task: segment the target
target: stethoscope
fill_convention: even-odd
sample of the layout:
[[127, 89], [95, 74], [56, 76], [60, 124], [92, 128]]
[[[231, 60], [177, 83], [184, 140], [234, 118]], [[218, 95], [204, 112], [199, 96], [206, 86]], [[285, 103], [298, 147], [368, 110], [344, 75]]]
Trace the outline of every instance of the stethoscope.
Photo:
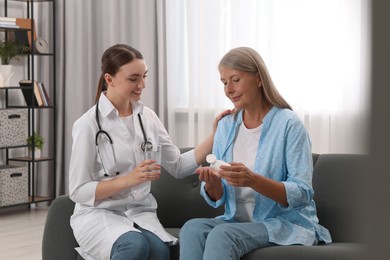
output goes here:
[[[99, 135], [105, 135], [109, 141], [114, 160], [115, 168], [115, 175], [119, 175], [115, 153], [113, 146], [113, 142], [109, 134], [101, 128], [99, 116], [99, 112], [98, 105], [99, 107], [99, 102], [97, 102], [96, 105], [95, 112], [96, 120], [98, 127], [98, 131], [96, 134], [95, 139], [95, 143], [98, 155], [100, 160], [102, 164], [102, 167], [104, 171], [104, 176], [107, 177], [111, 175], [107, 172], [103, 162], [98, 143]], [[138, 117], [143, 135], [144, 140], [141, 144], [141, 147], [142, 151], [149, 151], [153, 149], [153, 144], [149, 141], [147, 139], [143, 124], [141, 117], [141, 116], [138, 112]]]

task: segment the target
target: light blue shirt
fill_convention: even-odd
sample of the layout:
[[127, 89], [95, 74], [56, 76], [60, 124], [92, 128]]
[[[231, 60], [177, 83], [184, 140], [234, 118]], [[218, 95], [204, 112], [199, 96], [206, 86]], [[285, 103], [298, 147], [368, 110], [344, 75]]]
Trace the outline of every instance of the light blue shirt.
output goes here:
[[[329, 231], [320, 225], [317, 216], [315, 203], [313, 199], [314, 192], [312, 186], [313, 165], [310, 139], [303, 124], [292, 110], [273, 107], [267, 114], [263, 120], [263, 127], [257, 150], [254, 172], [280, 182], [284, 183], [289, 206], [285, 207], [255, 191], [255, 206], [253, 214], [254, 221], [264, 223], [267, 228], [269, 236], [269, 241], [281, 245], [290, 245], [295, 244], [312, 245], [319, 241], [331, 244], [331, 237]], [[227, 116], [220, 120], [214, 139], [213, 152], [220, 161], [232, 162], [234, 141], [242, 120], [242, 110], [236, 114]], [[214, 201], [209, 198], [204, 188], [205, 182], [202, 183], [201, 194], [211, 206], [218, 207], [225, 203], [225, 214], [216, 218], [233, 222], [236, 209], [234, 187], [230, 185], [223, 179], [223, 195], [220, 200]]]

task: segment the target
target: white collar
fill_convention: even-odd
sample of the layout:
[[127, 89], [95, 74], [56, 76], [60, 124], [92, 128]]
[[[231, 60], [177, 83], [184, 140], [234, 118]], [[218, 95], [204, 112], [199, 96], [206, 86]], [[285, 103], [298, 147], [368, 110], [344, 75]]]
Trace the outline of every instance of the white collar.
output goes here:
[[[106, 117], [111, 113], [115, 111], [115, 112], [118, 116], [119, 112], [118, 111], [112, 103], [106, 96], [105, 93], [107, 92], [102, 92], [99, 99], [99, 110], [102, 115], [102, 117]], [[142, 115], [143, 114], [144, 104], [140, 101], [131, 101], [132, 108], [133, 112], [133, 115], [140, 114]]]

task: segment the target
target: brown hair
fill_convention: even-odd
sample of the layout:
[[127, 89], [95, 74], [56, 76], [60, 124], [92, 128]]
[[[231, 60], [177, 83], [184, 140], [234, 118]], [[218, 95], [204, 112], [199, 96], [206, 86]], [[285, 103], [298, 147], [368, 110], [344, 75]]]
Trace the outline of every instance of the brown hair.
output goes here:
[[99, 80], [96, 94], [95, 99], [95, 103], [97, 103], [100, 97], [100, 95], [103, 91], [107, 90], [106, 81], [105, 83], [104, 75], [107, 73], [111, 75], [115, 75], [122, 66], [136, 59], [143, 59], [142, 54], [136, 49], [132, 47], [125, 44], [116, 44], [105, 51], [102, 57], [101, 62], [101, 68], [102, 72]]
[[275, 86], [264, 62], [258, 52], [248, 47], [239, 47], [231, 50], [220, 60], [219, 66], [226, 67], [241, 71], [249, 72], [254, 74], [259, 73], [262, 84], [262, 88], [266, 101], [270, 103], [271, 105], [282, 108], [287, 108], [292, 110], [291, 106], [288, 104], [278, 91]]

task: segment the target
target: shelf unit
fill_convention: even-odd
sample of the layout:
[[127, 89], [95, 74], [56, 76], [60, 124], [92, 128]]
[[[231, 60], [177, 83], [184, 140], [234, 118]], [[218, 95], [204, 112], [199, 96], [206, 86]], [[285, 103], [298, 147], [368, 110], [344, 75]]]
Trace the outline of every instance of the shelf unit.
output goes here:
[[[25, 18], [31, 19], [31, 24], [30, 28], [10, 28], [0, 27], [0, 33], [4, 34], [4, 39], [7, 40], [8, 34], [17, 31], [23, 31], [30, 32], [31, 38], [30, 52], [26, 54], [26, 62], [24, 66], [26, 69], [26, 75], [17, 80], [28, 79], [33, 82], [41, 80], [37, 75], [41, 68], [37, 68], [40, 59], [47, 59], [45, 64], [52, 64], [49, 69], [48, 74], [48, 79], [45, 83], [52, 105], [40, 107], [36, 106], [34, 102], [34, 94], [31, 95], [31, 106], [10, 101], [10, 94], [20, 92], [24, 89], [30, 89], [33, 94], [33, 87], [11, 86], [5, 86], [0, 89], [4, 94], [4, 110], [23, 110], [27, 111], [27, 130], [28, 136], [34, 136], [40, 119], [48, 120], [46, 127], [45, 146], [48, 156], [44, 157], [36, 158], [34, 149], [35, 143], [30, 146], [26, 144], [20, 145], [11, 145], [0, 147], [0, 150], [5, 151], [5, 158], [6, 165], [20, 167], [26, 167], [28, 176], [27, 187], [28, 193], [25, 200], [9, 205], [0, 202], [0, 208], [9, 207], [19, 205], [29, 205], [41, 202], [50, 202], [55, 198], [56, 194], [56, 113], [56, 53], [55, 48], [56, 44], [55, 35], [56, 22], [55, 11], [55, 0], [3, 0], [4, 4], [4, 17], [15, 17], [8, 14], [10, 1], [13, 5], [19, 7], [25, 11]], [[39, 29], [35, 33], [36, 26], [35, 22], [38, 18], [34, 9], [37, 5], [46, 5], [47, 9], [49, 13], [43, 14], [39, 17], [43, 23], [50, 23], [51, 30], [48, 33], [50, 37], [48, 53], [38, 53], [35, 49], [34, 35], [39, 36]], [[41, 185], [45, 188], [44, 195], [37, 191], [37, 185]], [[26, 154], [29, 147], [32, 152], [31, 158]], [[15, 149], [17, 156], [12, 155]], [[27, 156], [19, 156], [24, 152]], [[2, 194], [0, 189], [0, 195], [4, 196], [4, 190]], [[45, 180], [42, 185], [42, 180]]]

